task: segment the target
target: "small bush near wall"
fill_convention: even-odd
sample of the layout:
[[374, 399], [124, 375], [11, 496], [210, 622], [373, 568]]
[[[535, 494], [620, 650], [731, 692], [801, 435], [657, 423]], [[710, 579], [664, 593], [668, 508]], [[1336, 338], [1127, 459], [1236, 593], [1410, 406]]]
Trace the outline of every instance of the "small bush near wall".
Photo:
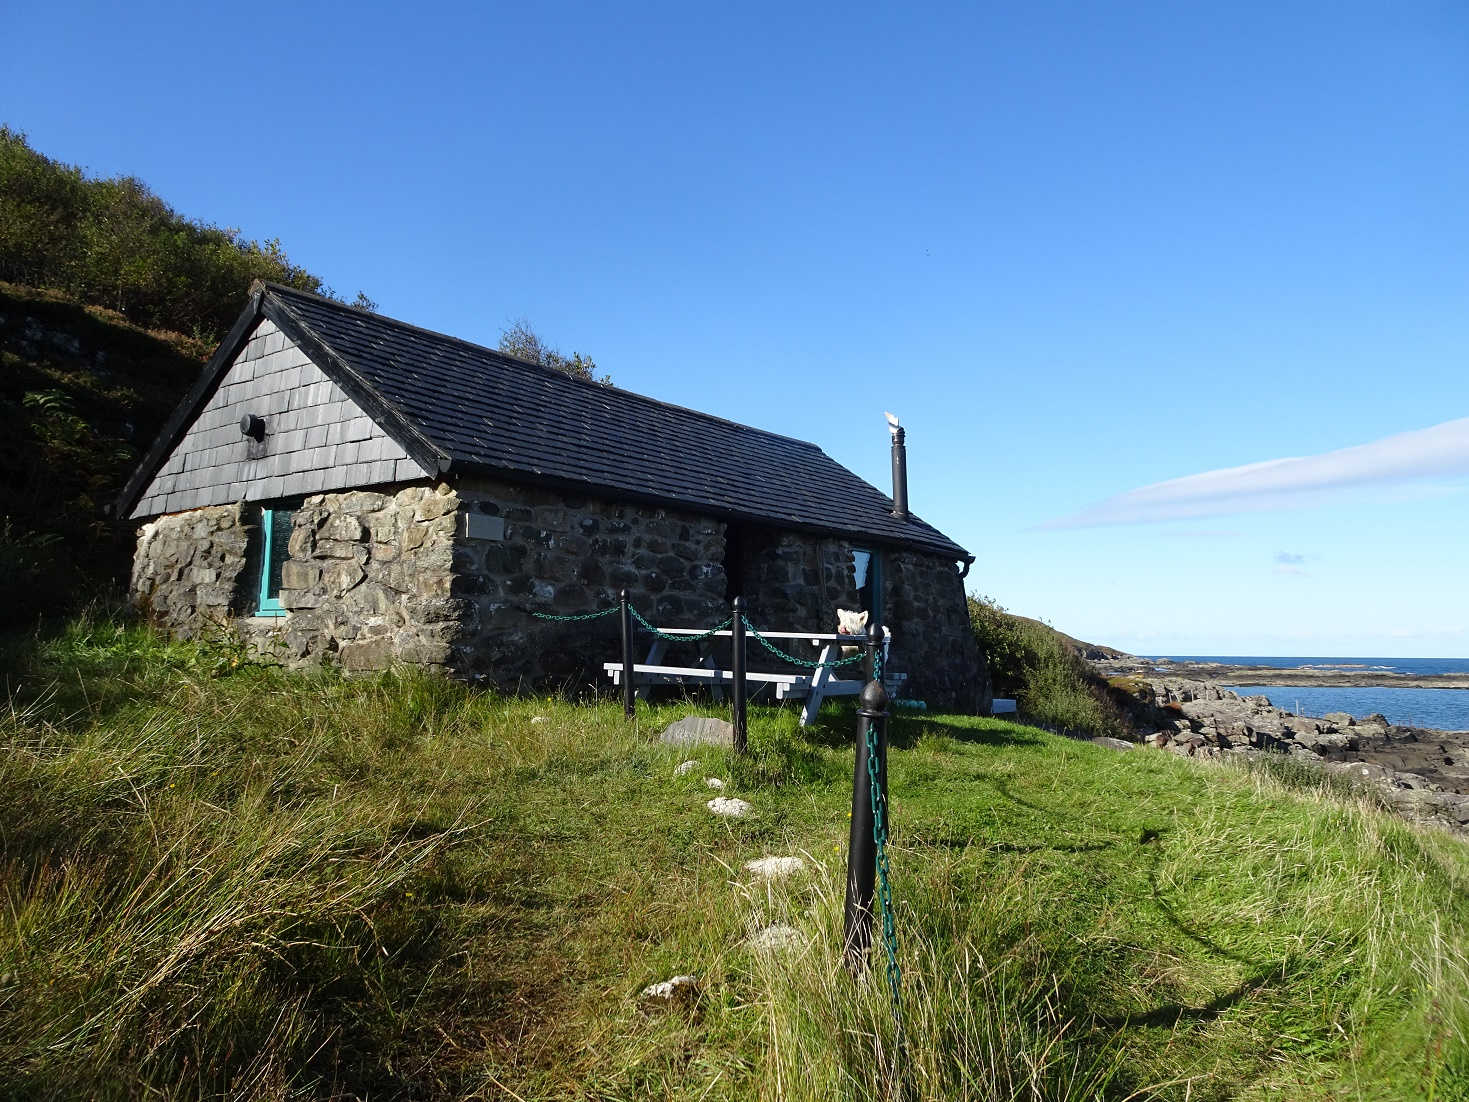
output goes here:
[[1019, 710], [1029, 719], [1063, 731], [1113, 735], [1122, 733], [1126, 726], [1104, 683], [1061, 635], [1042, 623], [1010, 614], [990, 598], [971, 594], [968, 600], [970, 622], [977, 641], [987, 659], [995, 696], [1017, 699]]

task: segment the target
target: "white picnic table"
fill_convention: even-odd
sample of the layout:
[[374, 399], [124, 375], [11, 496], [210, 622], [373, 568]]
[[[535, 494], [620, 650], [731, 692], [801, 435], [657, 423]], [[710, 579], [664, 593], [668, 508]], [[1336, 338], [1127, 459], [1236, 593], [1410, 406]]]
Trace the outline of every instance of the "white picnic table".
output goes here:
[[[804, 727], [814, 721], [824, 698], [859, 694], [867, 681], [839, 679], [830, 663], [840, 660], [842, 648], [861, 646], [869, 640], [867, 634], [762, 631], [760, 635], [772, 641], [803, 640], [822, 649], [816, 661], [823, 664], [807, 673], [778, 673], [746, 670], [745, 681], [773, 684], [777, 700], [805, 700], [799, 723]], [[639, 698], [646, 698], [648, 686], [655, 684], [709, 684], [717, 700], [723, 699], [723, 688], [733, 682], [733, 672], [720, 668], [711, 655], [697, 667], [664, 665], [663, 661], [671, 641], [660, 636], [654, 639], [644, 662], [634, 664], [632, 668]], [[665, 635], [707, 638], [732, 638], [732, 629], [710, 633], [701, 629], [658, 627], [658, 631]], [[604, 663], [604, 669], [615, 686], [621, 684], [623, 664], [617, 661]], [[889, 691], [894, 694], [906, 679], [905, 674], [890, 674], [883, 678]], [[884, 627], [881, 644], [885, 664], [892, 634]]]

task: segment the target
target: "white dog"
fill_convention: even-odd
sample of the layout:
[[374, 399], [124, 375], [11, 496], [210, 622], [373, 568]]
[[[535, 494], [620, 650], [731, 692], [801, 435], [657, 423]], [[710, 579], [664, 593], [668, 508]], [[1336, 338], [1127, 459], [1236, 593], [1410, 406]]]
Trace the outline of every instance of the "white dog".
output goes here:
[[[856, 611], [837, 608], [838, 624], [837, 633], [843, 635], [864, 635], [869, 619], [869, 613], [865, 611]], [[854, 647], [842, 647], [843, 657], [849, 657], [858, 650]]]

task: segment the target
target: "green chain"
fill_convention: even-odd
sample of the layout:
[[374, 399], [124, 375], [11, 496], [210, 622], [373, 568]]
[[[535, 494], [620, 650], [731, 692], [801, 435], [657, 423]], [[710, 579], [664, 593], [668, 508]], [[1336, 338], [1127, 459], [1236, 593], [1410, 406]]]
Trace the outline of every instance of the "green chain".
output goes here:
[[586, 614], [574, 615], [558, 615], [542, 613], [531, 611], [530, 615], [539, 619], [560, 622], [572, 622], [587, 621], [610, 615], [619, 611], [618, 607], [611, 608]]
[[634, 608], [629, 607], [632, 617], [647, 631], [660, 638], [671, 642], [682, 643], [693, 643], [709, 638], [730, 627], [733, 622], [733, 615], [712, 629], [702, 633], [693, 635], [677, 634], [670, 634], [662, 631], [650, 623]]
[[842, 659], [826, 662], [806, 660], [784, 652], [767, 639], [742, 614], [741, 619], [748, 633], [752, 636], [774, 655], [783, 660], [808, 669], [816, 669], [824, 667], [837, 668], [861, 661], [866, 657], [859, 648], [858, 654]]
[[[887, 977], [892, 997], [896, 1031], [895, 1053], [902, 1048], [901, 974], [897, 955], [898, 950], [895, 920], [890, 883], [890, 872], [886, 853], [887, 831], [886, 800], [881, 790], [878, 773], [877, 723], [869, 723], [867, 730], [869, 793], [873, 818], [873, 827], [883, 938], [887, 961]], [[879, 656], [874, 679], [881, 679], [881, 661]]]

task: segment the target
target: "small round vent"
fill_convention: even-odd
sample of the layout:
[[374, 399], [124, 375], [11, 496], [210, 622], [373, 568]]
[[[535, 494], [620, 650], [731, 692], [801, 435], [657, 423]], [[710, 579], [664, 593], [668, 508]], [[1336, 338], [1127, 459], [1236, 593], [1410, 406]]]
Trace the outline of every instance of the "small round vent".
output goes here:
[[240, 428], [243, 436], [250, 438], [258, 442], [262, 442], [265, 435], [265, 419], [257, 415], [247, 414], [241, 417]]

